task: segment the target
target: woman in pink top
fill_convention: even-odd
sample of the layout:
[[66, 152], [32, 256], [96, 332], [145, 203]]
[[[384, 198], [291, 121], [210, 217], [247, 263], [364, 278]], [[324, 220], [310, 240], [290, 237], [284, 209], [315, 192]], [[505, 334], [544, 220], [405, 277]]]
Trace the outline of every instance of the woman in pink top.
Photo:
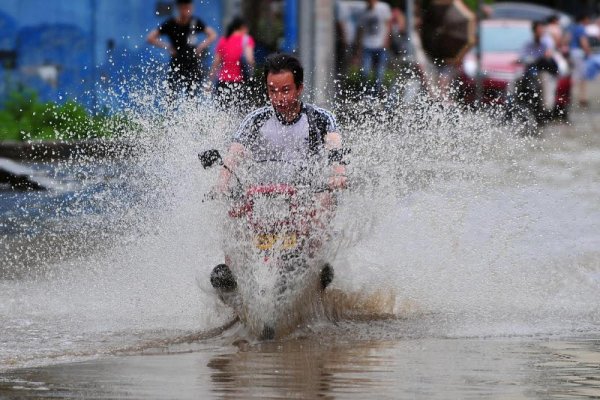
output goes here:
[[216, 88], [216, 93], [219, 100], [224, 106], [231, 106], [238, 101], [242, 103], [244, 99], [239, 98], [244, 91], [241, 90], [246, 82], [244, 76], [242, 69], [242, 58], [245, 57], [245, 62], [249, 70], [249, 76], [251, 76], [254, 65], [254, 48], [255, 44], [254, 40], [248, 33], [248, 29], [244, 20], [239, 17], [235, 17], [229, 25], [227, 29], [226, 36], [221, 38], [217, 44], [215, 57], [210, 71], [209, 78], [212, 83], [218, 70], [218, 78]]

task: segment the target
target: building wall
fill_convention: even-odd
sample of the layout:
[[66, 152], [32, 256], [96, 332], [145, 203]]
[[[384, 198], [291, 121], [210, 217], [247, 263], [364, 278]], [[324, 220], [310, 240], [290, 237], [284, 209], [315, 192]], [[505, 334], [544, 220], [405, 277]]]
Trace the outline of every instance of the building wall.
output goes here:
[[[156, 63], [163, 65], [168, 61], [168, 56], [158, 49], [151, 48], [144, 42], [148, 32], [159, 25], [167, 16], [156, 15], [158, 3], [169, 4], [174, 0], [2, 0], [0, 4], [0, 100], [12, 89], [23, 87], [35, 89], [43, 100], [63, 101], [73, 97], [91, 108], [95, 103], [98, 86], [111, 82], [115, 85], [125, 74], [142, 76], [141, 66]], [[220, 0], [196, 0], [195, 5], [195, 14], [218, 31], [222, 33], [223, 6]]]

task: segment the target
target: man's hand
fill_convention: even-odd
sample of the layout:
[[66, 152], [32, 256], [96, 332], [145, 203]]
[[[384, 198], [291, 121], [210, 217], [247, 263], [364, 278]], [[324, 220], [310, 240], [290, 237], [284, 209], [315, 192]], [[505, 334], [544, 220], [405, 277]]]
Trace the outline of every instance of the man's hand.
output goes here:
[[160, 32], [158, 29], [154, 29], [148, 34], [147, 38], [147, 42], [154, 46], [165, 50], [173, 57], [177, 56], [177, 51], [170, 44], [163, 42], [160, 38]]
[[220, 174], [216, 185], [214, 190], [218, 193], [220, 194], [224, 194], [228, 192], [230, 190], [229, 183], [232, 175], [229, 169], [225, 168], [223, 168]]
[[347, 188], [347, 180], [345, 168], [343, 165], [337, 165], [332, 168], [332, 174], [329, 178], [328, 185], [331, 190], [339, 190]]
[[342, 175], [337, 175], [335, 176], [330, 177], [329, 181], [329, 185], [330, 189], [335, 190], [347, 189], [347, 177]]
[[230, 190], [230, 181], [233, 176], [233, 172], [242, 159], [245, 157], [246, 150], [242, 144], [234, 142], [231, 145], [228, 152], [223, 161], [223, 166], [221, 169], [215, 189], [220, 193], [224, 194]]
[[210, 46], [212, 42], [216, 40], [217, 36], [216, 32], [212, 27], [208, 26], [205, 29], [204, 33], [206, 34], [206, 38], [195, 48], [195, 52], [199, 58], [200, 57], [201, 57], [203, 52]]
[[201, 57], [206, 47], [202, 46], [202, 44], [195, 48], [195, 52], [198, 57]]
[[[331, 166], [331, 174], [329, 178], [328, 184], [330, 189], [333, 190], [345, 189], [347, 186], [346, 170], [345, 166], [341, 164], [341, 160], [336, 160]], [[325, 146], [327, 150], [331, 152], [336, 150], [341, 151], [341, 136], [336, 132], [329, 132], [325, 137]]]

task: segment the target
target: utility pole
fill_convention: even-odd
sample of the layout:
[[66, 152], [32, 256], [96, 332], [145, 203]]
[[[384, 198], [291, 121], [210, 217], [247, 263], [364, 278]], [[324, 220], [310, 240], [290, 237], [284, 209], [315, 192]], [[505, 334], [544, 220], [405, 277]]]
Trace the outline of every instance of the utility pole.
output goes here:
[[94, 114], [98, 112], [97, 85], [98, 85], [97, 78], [98, 65], [97, 48], [97, 20], [96, 16], [97, 12], [97, 0], [91, 0], [91, 11], [90, 9], [91, 17], [91, 31], [92, 57], [91, 80], [92, 106], [92, 110]]
[[299, 0], [285, 0], [284, 7], [284, 24], [285, 30], [284, 35], [285, 35], [284, 39], [283, 50], [288, 53], [292, 53], [298, 49], [298, 27], [299, 23], [298, 6]]
[[223, 0], [222, 3], [223, 15], [222, 26], [226, 26], [233, 18], [234, 16], [238, 15], [242, 15], [242, 0]]
[[311, 89], [305, 94], [308, 99], [318, 104], [324, 104], [333, 98], [333, 74], [335, 53], [334, 48], [334, 36], [335, 32], [334, 19], [334, 0], [302, 0], [299, 5], [299, 48], [300, 56], [305, 72], [305, 86]]
[[410, 43], [408, 47], [408, 57], [413, 56], [413, 37], [415, 25], [414, 0], [407, 0], [406, 3], [405, 15], [406, 17], [406, 26], [407, 36]]
[[477, 65], [476, 74], [476, 97], [477, 101], [480, 106], [483, 99], [483, 82], [482, 59], [482, 54], [481, 31], [481, 23], [483, 16], [483, 0], [478, 0], [477, 7], [477, 14], [476, 37], [476, 61]]

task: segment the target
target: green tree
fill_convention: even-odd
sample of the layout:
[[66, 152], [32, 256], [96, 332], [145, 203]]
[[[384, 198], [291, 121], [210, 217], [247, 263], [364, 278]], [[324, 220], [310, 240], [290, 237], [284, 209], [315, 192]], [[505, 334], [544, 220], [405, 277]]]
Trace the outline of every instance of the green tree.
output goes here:
[[[476, 11], [478, 6], [479, 0], [463, 0], [466, 5], [473, 10]], [[494, 2], [494, 0], [482, 0], [482, 3], [485, 4], [490, 4]]]

